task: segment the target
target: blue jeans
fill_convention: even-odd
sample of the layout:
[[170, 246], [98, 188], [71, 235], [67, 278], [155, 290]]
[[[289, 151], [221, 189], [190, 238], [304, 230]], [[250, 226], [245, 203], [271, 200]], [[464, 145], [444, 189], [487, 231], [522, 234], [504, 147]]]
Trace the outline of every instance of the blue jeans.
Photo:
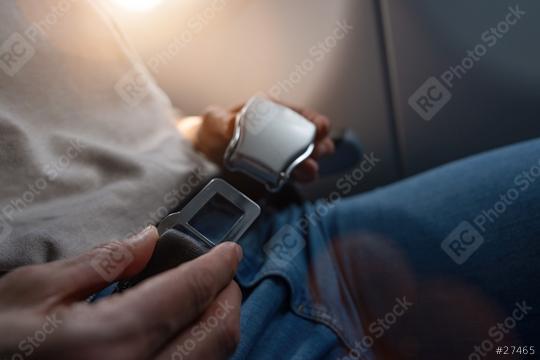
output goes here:
[[450, 164], [384, 188], [354, 197], [345, 197], [353, 188], [354, 178], [344, 178], [336, 183], [336, 191], [323, 200], [275, 213], [267, 212], [241, 242], [245, 255], [237, 275], [244, 294], [241, 318], [241, 341], [233, 359], [350, 359], [382, 357], [386, 358], [439, 359], [474, 359], [495, 358], [495, 346], [538, 345], [539, 292], [540, 186], [540, 141], [536, 140], [511, 146]]

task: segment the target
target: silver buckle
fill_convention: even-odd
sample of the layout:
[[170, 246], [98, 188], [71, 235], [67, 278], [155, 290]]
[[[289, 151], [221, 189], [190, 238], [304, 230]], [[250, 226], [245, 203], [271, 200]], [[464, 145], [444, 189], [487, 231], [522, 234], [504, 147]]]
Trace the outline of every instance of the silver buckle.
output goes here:
[[269, 191], [276, 192], [287, 182], [295, 168], [310, 156], [314, 149], [314, 142], [316, 134], [316, 129], [315, 125], [296, 112], [288, 108], [261, 97], [256, 96], [251, 98], [237, 115], [233, 137], [225, 153], [224, 162], [227, 169], [241, 172], [264, 184]]
[[232, 241], [237, 242], [259, 216], [261, 211], [258, 205], [223, 179], [213, 179], [179, 212], [173, 213], [162, 220], [158, 227], [159, 235], [172, 228], [180, 230], [212, 247], [224, 241]]

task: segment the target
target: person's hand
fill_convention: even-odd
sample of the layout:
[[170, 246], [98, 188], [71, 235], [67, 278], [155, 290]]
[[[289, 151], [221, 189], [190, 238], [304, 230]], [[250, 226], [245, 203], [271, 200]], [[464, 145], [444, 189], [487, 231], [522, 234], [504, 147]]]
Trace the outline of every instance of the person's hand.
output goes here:
[[242, 255], [238, 244], [226, 243], [215, 248], [205, 255], [145, 281], [134, 288], [91, 304], [84, 301], [89, 295], [106, 286], [107, 282], [100, 274], [117, 274], [116, 279], [129, 278], [142, 270], [150, 258], [158, 237], [156, 229], [152, 227], [123, 242], [115, 242], [75, 258], [46, 264], [21, 267], [0, 278], [0, 358], [21, 359], [31, 355], [35, 358], [80, 359], [226, 359], [234, 350], [239, 340], [239, 321], [241, 292], [232, 279]]
[[[193, 142], [196, 149], [204, 154], [209, 159], [218, 165], [222, 165], [225, 151], [233, 135], [234, 129], [234, 122], [238, 112], [242, 109], [243, 104], [230, 110], [226, 110], [218, 107], [212, 107], [208, 108], [201, 118], [191, 118], [186, 124], [179, 126], [182, 132], [189, 134], [188, 136]], [[318, 176], [319, 168], [317, 160], [322, 156], [330, 154], [334, 152], [334, 144], [330, 136], [330, 130], [331, 124], [329, 119], [325, 116], [320, 114], [315, 111], [293, 106], [278, 102], [289, 107], [303, 116], [315, 124], [317, 128], [316, 142], [316, 146], [312, 155], [295, 169], [293, 176], [297, 181], [308, 182], [313, 180]]]

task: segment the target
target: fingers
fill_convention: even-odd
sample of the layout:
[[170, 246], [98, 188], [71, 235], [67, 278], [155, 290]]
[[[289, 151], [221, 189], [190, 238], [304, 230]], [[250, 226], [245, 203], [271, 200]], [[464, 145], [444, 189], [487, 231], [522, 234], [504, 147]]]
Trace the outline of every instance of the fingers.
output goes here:
[[309, 120], [316, 126], [317, 130], [316, 140], [320, 140], [325, 138], [329, 135], [330, 131], [331, 125], [329, 118], [314, 111], [306, 109], [298, 109], [297, 112]]
[[232, 107], [230, 111], [235, 114], [241, 111], [242, 109], [245, 105], [245, 103], [240, 103], [242, 104], [238, 104], [233, 107]]
[[328, 137], [318, 142], [311, 157], [298, 166], [293, 173], [293, 177], [298, 181], [303, 182], [310, 182], [314, 180], [318, 177], [319, 170], [319, 166], [316, 160], [321, 157], [332, 154], [335, 150], [335, 146], [333, 141]]
[[318, 163], [314, 159], [310, 158], [301, 164], [295, 169], [293, 173], [293, 177], [298, 181], [303, 182], [308, 182], [312, 181], [316, 179], [318, 175], [319, 169]]
[[207, 134], [200, 134], [205, 135], [212, 134], [221, 137], [226, 140], [230, 138], [232, 134], [234, 127], [234, 121], [235, 114], [231, 113], [231, 112], [219, 107], [211, 106], [205, 112], [203, 116], [203, 127], [207, 130]]
[[335, 146], [334, 142], [330, 137], [326, 137], [317, 143], [311, 158], [319, 159], [320, 157], [332, 154], [335, 150]]
[[120, 279], [131, 277], [143, 269], [150, 258], [158, 238], [156, 227], [148, 227], [140, 233], [124, 241], [111, 242], [74, 258], [34, 266], [24, 267], [14, 271], [11, 276], [18, 278], [18, 282], [26, 289], [19, 289], [33, 294], [31, 298], [54, 298], [56, 303], [83, 299], [105, 287], [110, 283]]
[[151, 225], [138, 234], [129, 238], [125, 241], [117, 241], [106, 244], [78, 257], [60, 262], [55, 266], [58, 270], [58, 285], [65, 286], [69, 283], [73, 285], [67, 294], [76, 298], [84, 298], [117, 280], [129, 278], [142, 271], [150, 259], [159, 237], [157, 229]]
[[169, 344], [160, 354], [158, 359], [227, 359], [234, 351], [240, 339], [240, 309], [242, 297], [241, 292], [238, 286], [235, 282], [231, 282], [218, 296], [196, 323], [188, 329], [184, 331]]
[[219, 165], [222, 165], [224, 153], [234, 132], [235, 120], [235, 114], [218, 107], [209, 107], [203, 116], [203, 121], [194, 144], [196, 149], [202, 153], [213, 162]]
[[108, 313], [125, 314], [125, 321], [118, 331], [128, 331], [135, 326], [143, 331], [148, 342], [157, 348], [163, 344], [163, 339], [168, 339], [182, 329], [188, 326], [200, 316], [215, 299], [218, 294], [231, 283], [242, 255], [240, 246], [234, 243], [224, 243], [211, 251], [207, 254], [171, 270], [149, 279], [120, 296], [102, 301], [101, 305]]

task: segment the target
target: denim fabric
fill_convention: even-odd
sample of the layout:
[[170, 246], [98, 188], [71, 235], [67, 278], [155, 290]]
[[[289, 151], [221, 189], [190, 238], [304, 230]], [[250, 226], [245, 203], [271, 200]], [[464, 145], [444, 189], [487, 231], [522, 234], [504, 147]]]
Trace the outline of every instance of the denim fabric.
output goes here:
[[336, 183], [336, 191], [323, 200], [273, 213], [267, 210], [241, 242], [245, 256], [236, 275], [245, 296], [241, 311], [241, 341], [232, 359], [373, 359], [375, 352], [389, 358], [434, 359], [495, 359], [494, 345], [538, 345], [539, 296], [540, 214], [540, 140], [534, 140], [490, 152], [450, 164], [384, 188], [349, 198], [345, 197], [353, 185], [345, 177]]
[[[336, 183], [336, 193], [329, 194], [329, 199], [263, 216], [255, 228], [241, 241], [245, 256], [236, 277], [245, 291], [241, 320], [242, 338], [234, 359], [336, 359], [344, 355], [343, 344], [352, 349], [347, 358], [371, 358], [373, 348], [391, 358], [395, 356], [432, 359], [489, 358], [494, 355], [491, 345], [537, 345], [540, 302], [538, 287], [540, 280], [539, 262], [540, 214], [540, 141], [535, 140], [472, 157], [366, 194], [340, 200], [350, 189], [346, 180]], [[526, 314], [518, 316], [498, 330], [492, 328], [525, 308]]]

